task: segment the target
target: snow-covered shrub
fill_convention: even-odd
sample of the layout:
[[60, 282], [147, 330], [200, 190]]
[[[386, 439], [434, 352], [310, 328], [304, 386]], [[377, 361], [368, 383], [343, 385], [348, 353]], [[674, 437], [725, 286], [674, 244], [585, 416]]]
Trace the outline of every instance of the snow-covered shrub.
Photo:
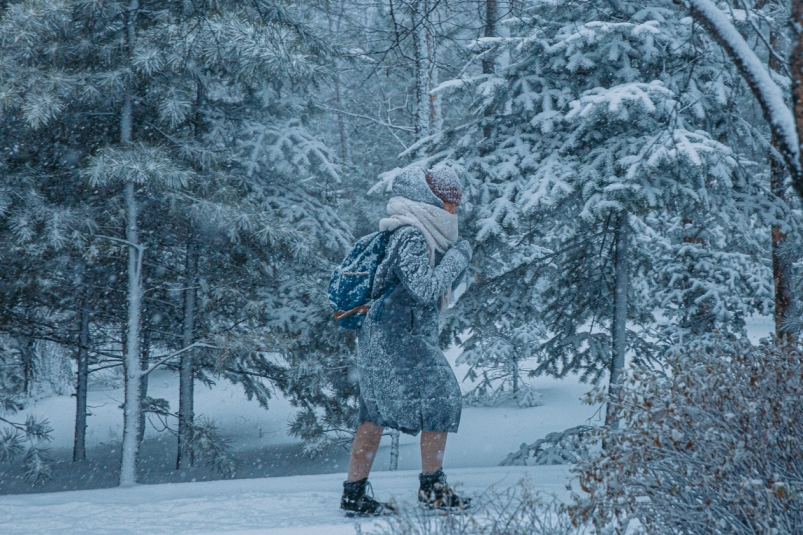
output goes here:
[[473, 407], [487, 407], [516, 406], [522, 408], [528, 408], [542, 405], [543, 394], [531, 386], [526, 384], [521, 384], [514, 388], [504, 383], [497, 385], [488, 380], [487, 375], [477, 387], [464, 394], [464, 406]]
[[634, 520], [650, 533], [695, 534], [699, 533], [780, 534], [803, 533], [803, 358], [797, 350], [769, 345], [752, 346], [748, 343], [722, 339], [715, 350], [682, 355], [673, 362], [669, 375], [639, 367], [630, 373], [622, 390], [621, 427], [604, 437], [606, 446], [601, 453], [578, 466], [581, 486], [587, 495], [578, 498], [571, 511], [579, 521], [592, 522], [600, 528], [623, 529]]
[[4, 336], [0, 336], [0, 398], [19, 394], [23, 388], [24, 378], [22, 373], [21, 358], [19, 350], [12, 343], [10, 337]]
[[499, 465], [505, 466], [576, 464], [589, 455], [589, 444], [587, 440], [595, 429], [591, 426], [577, 426], [563, 431], [550, 433], [531, 444], [523, 443], [518, 451], [510, 453]]
[[418, 507], [402, 504], [399, 515], [389, 518], [387, 524], [382, 525], [371, 535], [567, 535], [584, 533], [583, 528], [573, 526], [563, 504], [553, 497], [532, 490], [526, 480], [519, 485], [500, 492], [492, 488], [473, 500], [471, 510], [465, 513], [445, 514], [433, 514]]
[[45, 481], [51, 478], [52, 474], [48, 445], [51, 439], [52, 430], [48, 420], [29, 415], [24, 422], [12, 418], [23, 406], [14, 397], [0, 393], [0, 463], [13, 462], [19, 457], [23, 456], [22, 463], [26, 479], [33, 484]]
[[30, 388], [29, 397], [33, 399], [41, 399], [53, 396], [62, 396], [72, 394], [75, 381], [71, 362], [68, 351], [63, 347], [48, 341], [40, 341], [35, 344], [38, 360], [37, 373]]

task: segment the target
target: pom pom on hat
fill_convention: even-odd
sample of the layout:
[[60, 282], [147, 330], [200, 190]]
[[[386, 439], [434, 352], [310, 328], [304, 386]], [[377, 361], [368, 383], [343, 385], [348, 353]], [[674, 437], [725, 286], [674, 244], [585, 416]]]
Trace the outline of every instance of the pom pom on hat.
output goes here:
[[459, 179], [455, 171], [448, 167], [443, 165], [439, 165], [429, 170], [426, 174], [427, 183], [432, 191], [438, 198], [444, 202], [459, 205], [462, 200], [462, 194]]

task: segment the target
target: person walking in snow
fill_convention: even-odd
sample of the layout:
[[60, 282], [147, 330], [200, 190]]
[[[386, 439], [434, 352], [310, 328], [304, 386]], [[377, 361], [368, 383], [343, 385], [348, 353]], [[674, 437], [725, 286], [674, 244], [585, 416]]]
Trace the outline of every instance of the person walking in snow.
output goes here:
[[447, 433], [458, 431], [462, 406], [461, 391], [456, 377], [438, 344], [438, 325], [440, 310], [451, 303], [453, 285], [466, 269], [472, 256], [472, 249], [466, 241], [458, 239], [458, 220], [456, 209], [463, 197], [456, 172], [445, 166], [438, 166], [426, 173], [418, 168], [410, 169], [395, 179], [392, 190], [395, 195], [386, 206], [390, 217], [380, 220], [380, 231], [392, 231], [382, 260], [377, 268], [371, 295], [372, 303], [360, 331], [357, 356], [360, 390], [359, 427], [353, 441], [348, 475], [340, 507], [349, 515], [373, 516], [394, 513], [394, 506], [376, 501], [369, 493], [368, 477], [385, 427], [413, 435], [422, 434], [420, 443], [422, 466], [418, 499], [425, 507], [443, 509], [466, 508], [470, 499], [458, 496], [448, 485], [442, 469]]

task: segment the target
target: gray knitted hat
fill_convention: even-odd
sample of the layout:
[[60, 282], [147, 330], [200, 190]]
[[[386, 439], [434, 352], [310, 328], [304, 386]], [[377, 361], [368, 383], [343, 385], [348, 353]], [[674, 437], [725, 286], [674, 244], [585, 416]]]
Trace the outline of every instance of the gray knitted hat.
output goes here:
[[420, 167], [412, 167], [404, 170], [394, 179], [393, 183], [392, 190], [395, 195], [404, 197], [414, 201], [430, 204], [440, 208], [444, 207], [443, 201], [434, 194], [427, 182], [427, 178], [425, 173]]

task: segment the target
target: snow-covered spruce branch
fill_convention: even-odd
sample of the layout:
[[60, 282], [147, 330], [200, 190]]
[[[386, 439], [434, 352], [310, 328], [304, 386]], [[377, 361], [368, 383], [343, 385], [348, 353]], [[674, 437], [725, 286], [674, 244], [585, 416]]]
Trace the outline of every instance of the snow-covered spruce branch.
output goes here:
[[789, 170], [793, 184], [799, 195], [803, 196], [803, 161], [801, 161], [800, 140], [793, 113], [786, 104], [781, 88], [773, 81], [765, 65], [753, 51], [723, 11], [718, 8], [711, 0], [678, 0], [689, 9], [693, 18], [702, 25], [723, 48], [733, 61], [736, 67], [758, 101], [773, 133], [777, 139], [778, 147]]

